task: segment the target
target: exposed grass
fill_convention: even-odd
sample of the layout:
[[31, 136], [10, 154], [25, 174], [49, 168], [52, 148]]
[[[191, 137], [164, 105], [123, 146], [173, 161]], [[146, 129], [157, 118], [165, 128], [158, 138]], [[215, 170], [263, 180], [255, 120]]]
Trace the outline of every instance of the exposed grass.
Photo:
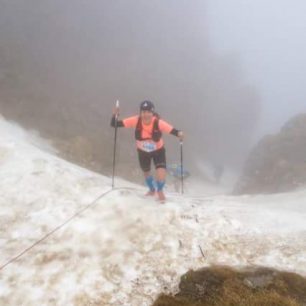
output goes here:
[[190, 271], [181, 277], [181, 281], [179, 286], [180, 292], [174, 296], [161, 295], [152, 306], [252, 306], [293, 306], [306, 305], [306, 279], [294, 273], [282, 272], [271, 269], [263, 268], [236, 270], [226, 267], [214, 266], [216, 267], [205, 268], [198, 271]]

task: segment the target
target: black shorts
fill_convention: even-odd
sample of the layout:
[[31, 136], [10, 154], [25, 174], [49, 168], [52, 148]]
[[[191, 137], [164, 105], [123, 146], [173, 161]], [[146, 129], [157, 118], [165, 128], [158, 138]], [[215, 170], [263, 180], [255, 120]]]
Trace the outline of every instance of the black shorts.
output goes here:
[[156, 169], [161, 168], [166, 168], [166, 158], [165, 149], [163, 146], [162, 148], [152, 152], [146, 152], [139, 149], [138, 150], [138, 156], [141, 169], [145, 172], [147, 172], [151, 170], [151, 160], [153, 159], [154, 164]]

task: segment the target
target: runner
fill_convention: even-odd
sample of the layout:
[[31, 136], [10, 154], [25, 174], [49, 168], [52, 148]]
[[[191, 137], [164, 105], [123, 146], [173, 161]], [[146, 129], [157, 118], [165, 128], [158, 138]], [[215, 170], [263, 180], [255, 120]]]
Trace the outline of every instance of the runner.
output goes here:
[[[163, 203], [165, 202], [165, 196], [163, 190], [165, 185], [166, 173], [166, 154], [164, 144], [162, 137], [162, 132], [177, 136], [182, 141], [184, 136], [182, 131], [176, 129], [168, 123], [158, 117], [160, 116], [155, 111], [154, 104], [150, 101], [143, 101], [140, 105], [140, 114], [138, 115], [121, 120], [117, 120], [117, 127], [135, 128], [135, 134], [136, 144], [140, 166], [143, 172], [147, 186], [149, 187], [148, 196], [154, 196], [156, 192], [159, 200]], [[116, 118], [119, 114], [119, 108], [115, 108], [112, 115], [111, 126], [115, 128], [116, 122]], [[156, 171], [156, 179], [155, 181], [151, 173], [151, 160], [153, 160]]]

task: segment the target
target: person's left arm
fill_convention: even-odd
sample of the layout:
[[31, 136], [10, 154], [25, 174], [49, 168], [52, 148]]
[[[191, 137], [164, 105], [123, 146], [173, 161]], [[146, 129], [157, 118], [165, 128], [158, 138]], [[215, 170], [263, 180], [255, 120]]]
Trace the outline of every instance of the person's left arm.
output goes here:
[[179, 137], [182, 141], [183, 137], [183, 132], [175, 128], [171, 125], [165, 121], [161, 119], [159, 121], [159, 128], [162, 132], [174, 135], [174, 136]]

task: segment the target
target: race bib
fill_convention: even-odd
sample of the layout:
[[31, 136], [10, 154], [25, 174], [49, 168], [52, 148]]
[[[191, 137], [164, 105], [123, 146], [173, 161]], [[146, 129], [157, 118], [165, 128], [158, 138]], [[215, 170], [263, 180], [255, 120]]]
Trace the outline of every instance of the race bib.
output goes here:
[[146, 151], [147, 152], [151, 152], [156, 150], [157, 148], [156, 144], [153, 142], [147, 141], [143, 141], [142, 144], [142, 150]]

